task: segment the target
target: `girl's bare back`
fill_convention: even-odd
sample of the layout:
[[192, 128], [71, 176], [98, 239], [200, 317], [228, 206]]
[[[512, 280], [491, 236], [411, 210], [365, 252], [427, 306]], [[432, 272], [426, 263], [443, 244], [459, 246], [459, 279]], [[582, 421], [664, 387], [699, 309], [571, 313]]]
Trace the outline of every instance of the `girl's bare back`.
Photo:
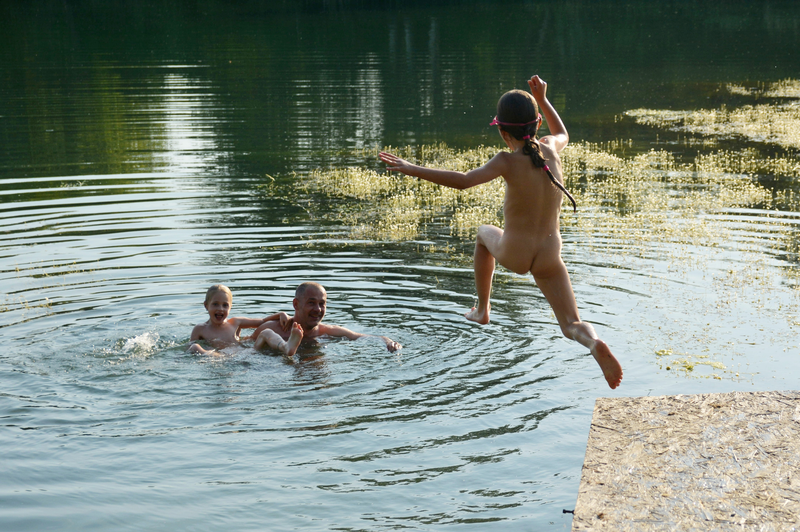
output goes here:
[[[622, 380], [622, 368], [606, 344], [599, 339], [591, 325], [580, 320], [577, 304], [566, 267], [561, 257], [561, 242], [559, 219], [563, 195], [553, 184], [543, 169], [533, 167], [528, 156], [517, 151], [503, 154], [505, 165], [504, 177], [506, 186], [504, 205], [504, 230], [491, 226], [482, 226], [478, 234], [478, 246], [483, 246], [497, 262], [518, 274], [530, 273], [553, 310], [563, 334], [587, 347], [600, 367], [610, 387], [615, 389]], [[561, 163], [557, 152], [550, 147], [547, 136], [540, 143], [542, 153], [555, 179], [562, 183]], [[481, 323], [489, 322], [489, 303], [484, 307], [474, 308], [466, 314], [467, 319]], [[477, 264], [482, 253], [476, 248], [476, 283], [487, 282]], [[483, 275], [484, 281], [478, 280]]]
[[[554, 187], [543, 169], [533, 167], [529, 157], [519, 152], [502, 154], [507, 160], [504, 175], [506, 190], [504, 205], [504, 228], [494, 255], [498, 262], [505, 267], [519, 274], [532, 273], [535, 277], [538, 271], [544, 273], [560, 262], [561, 242], [559, 220], [561, 205], [563, 196], [560, 190]], [[542, 142], [542, 151], [548, 159], [551, 170], [557, 179], [561, 180], [561, 164], [557, 154]]]

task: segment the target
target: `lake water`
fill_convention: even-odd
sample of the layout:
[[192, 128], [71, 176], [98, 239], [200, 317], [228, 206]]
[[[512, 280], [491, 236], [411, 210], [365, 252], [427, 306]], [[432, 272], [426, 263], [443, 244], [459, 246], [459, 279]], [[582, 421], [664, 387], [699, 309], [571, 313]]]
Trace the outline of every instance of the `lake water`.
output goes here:
[[[551, 311], [530, 279], [498, 269], [493, 296], [493, 322], [481, 328], [461, 316], [473, 303], [472, 240], [436, 223], [414, 239], [357, 239], [331, 213], [356, 204], [299, 186], [314, 168], [381, 168], [369, 149], [443, 142], [458, 149], [501, 144], [490, 122], [498, 96], [538, 72], [576, 143], [620, 143], [623, 158], [662, 149], [681, 164], [723, 149], [778, 158], [798, 166], [798, 146], [757, 137], [703, 135], [638, 123], [625, 111], [720, 109], [759, 104], [725, 86], [759, 87], [799, 78], [800, 6], [795, 2], [501, 2], [319, 2], [69, 2], [3, 3], [0, 7], [0, 234], [0, 322], [5, 348], [0, 355], [0, 527], [6, 530], [569, 530], [577, 492], [595, 398], [799, 388], [797, 201], [743, 202], [689, 216], [667, 208], [677, 227], [714, 228], [713, 236], [659, 239], [631, 233], [630, 242], [596, 220], [626, 220], [614, 207], [563, 211], [564, 253], [583, 318], [593, 323], [625, 367], [621, 388], [609, 390], [588, 352], [560, 336]], [[324, 283], [329, 294], [328, 322], [398, 340], [405, 348], [392, 355], [379, 342], [324, 339], [290, 361], [243, 346], [218, 357], [191, 356], [182, 350], [193, 325], [207, 319], [202, 304], [206, 287], [220, 281], [233, 289], [233, 315], [257, 317], [290, 309], [294, 287], [305, 279]], [[751, 180], [781, 199], [800, 192], [796, 171], [725, 173], [727, 181]], [[679, 201], [690, 187], [673, 187], [664, 194]]]

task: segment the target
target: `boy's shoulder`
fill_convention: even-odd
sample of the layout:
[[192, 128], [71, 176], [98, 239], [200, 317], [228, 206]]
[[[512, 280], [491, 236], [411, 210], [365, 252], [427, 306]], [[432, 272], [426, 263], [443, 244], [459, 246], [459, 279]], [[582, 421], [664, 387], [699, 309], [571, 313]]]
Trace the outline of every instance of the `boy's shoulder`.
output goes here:
[[202, 322], [204, 323], [199, 323], [194, 326], [192, 330], [191, 337], [193, 339], [204, 339], [204, 334], [206, 331], [209, 322]]

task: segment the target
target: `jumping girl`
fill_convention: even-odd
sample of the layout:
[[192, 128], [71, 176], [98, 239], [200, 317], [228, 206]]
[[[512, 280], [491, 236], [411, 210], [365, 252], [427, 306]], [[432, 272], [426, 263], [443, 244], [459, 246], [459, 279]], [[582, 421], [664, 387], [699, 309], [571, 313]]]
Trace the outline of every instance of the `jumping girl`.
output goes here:
[[[559, 154], [569, 142], [568, 133], [558, 114], [546, 97], [546, 83], [535, 74], [528, 82], [531, 94], [516, 89], [505, 93], [497, 103], [497, 115], [490, 125], [497, 125], [501, 136], [510, 150], [500, 152], [484, 165], [466, 173], [428, 168], [413, 164], [389, 153], [381, 152], [379, 158], [388, 165], [387, 169], [456, 189], [464, 189], [485, 183], [501, 176], [505, 179], [504, 220], [506, 230], [490, 225], [482, 225], [478, 231], [474, 257], [475, 280], [479, 303], [464, 315], [469, 320], [485, 325], [490, 319], [490, 298], [495, 261], [517, 274], [531, 273], [536, 283], [553, 309], [564, 336], [587, 347], [599, 365], [610, 387], [615, 389], [622, 381], [622, 367], [605, 342], [599, 339], [591, 324], [581, 321], [567, 270], [560, 254], [562, 243], [560, 234], [559, 217], [563, 195], [567, 196], [575, 209], [575, 201], [562, 184], [562, 170]], [[550, 134], [538, 140], [535, 135], [543, 120], [537, 109], [537, 102], [550, 129]]]

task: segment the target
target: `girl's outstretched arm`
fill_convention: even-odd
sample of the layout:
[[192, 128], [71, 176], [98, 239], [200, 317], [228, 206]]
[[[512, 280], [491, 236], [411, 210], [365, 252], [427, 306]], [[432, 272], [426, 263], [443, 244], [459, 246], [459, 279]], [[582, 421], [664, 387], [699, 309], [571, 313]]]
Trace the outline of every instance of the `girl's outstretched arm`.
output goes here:
[[400, 172], [406, 175], [420, 178], [444, 186], [457, 189], [465, 189], [488, 182], [501, 175], [506, 167], [505, 159], [508, 154], [504, 152], [499, 153], [483, 166], [465, 173], [461, 172], [429, 168], [411, 163], [390, 153], [380, 152], [379, 157], [387, 166], [387, 170]]
[[556, 110], [549, 101], [546, 96], [547, 83], [542, 80], [538, 75], [534, 75], [528, 82], [529, 88], [541, 111], [547, 123], [551, 134], [541, 139], [541, 141], [551, 146], [557, 152], [562, 151], [569, 141], [569, 136], [566, 128]]

